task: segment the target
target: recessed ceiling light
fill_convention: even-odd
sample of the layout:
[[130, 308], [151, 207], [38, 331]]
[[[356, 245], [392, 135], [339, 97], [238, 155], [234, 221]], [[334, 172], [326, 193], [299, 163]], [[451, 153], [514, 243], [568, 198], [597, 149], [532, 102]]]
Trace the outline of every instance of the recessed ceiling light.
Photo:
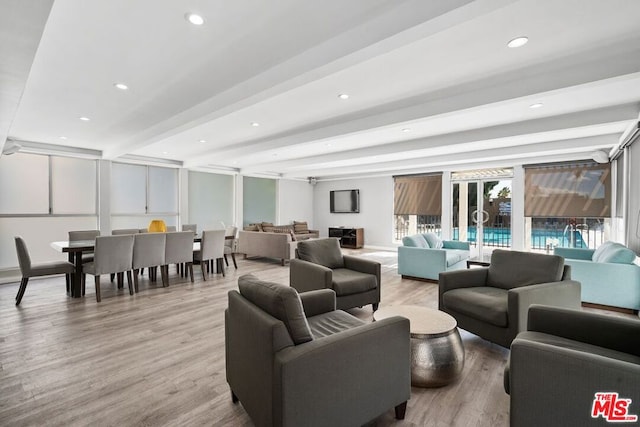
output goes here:
[[59, 139], [63, 140], [67, 140], [67, 137], [65, 136], [59, 136]]
[[409, 128], [403, 128], [401, 131], [405, 133], [411, 132], [411, 129]]
[[511, 40], [506, 45], [510, 48], [515, 48], [523, 46], [528, 42], [528, 37], [524, 36], [520, 36]]
[[535, 103], [530, 105], [529, 104], [529, 108], [534, 109], [540, 108], [544, 105], [541, 103]]
[[260, 126], [260, 124], [256, 122], [252, 122], [251, 125], [251, 126], [256, 127]]
[[344, 93], [340, 94], [339, 93], [338, 97], [343, 100], [345, 100], [349, 98], [349, 95]]
[[204, 20], [203, 17], [197, 14], [193, 13], [186, 13], [185, 15], [185, 19], [192, 24], [195, 25], [199, 26], [204, 24]]
[[203, 139], [199, 140], [200, 143], [206, 143], [207, 141]]
[[125, 91], [128, 90], [128, 86], [126, 84], [122, 83], [114, 83], [114, 87], [118, 88], [117, 89]]
[[80, 119], [78, 120], [85, 121], [90, 121], [90, 118], [83, 116], [78, 118]]

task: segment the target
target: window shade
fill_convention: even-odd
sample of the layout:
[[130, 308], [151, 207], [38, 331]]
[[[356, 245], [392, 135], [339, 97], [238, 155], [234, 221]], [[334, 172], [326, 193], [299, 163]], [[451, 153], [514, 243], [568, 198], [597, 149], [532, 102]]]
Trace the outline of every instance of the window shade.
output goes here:
[[442, 174], [436, 175], [404, 176], [394, 177], [394, 215], [442, 215]]
[[586, 163], [575, 163], [571, 164], [565, 164], [525, 167], [525, 216], [530, 217], [609, 217], [611, 212], [611, 172], [609, 164]]

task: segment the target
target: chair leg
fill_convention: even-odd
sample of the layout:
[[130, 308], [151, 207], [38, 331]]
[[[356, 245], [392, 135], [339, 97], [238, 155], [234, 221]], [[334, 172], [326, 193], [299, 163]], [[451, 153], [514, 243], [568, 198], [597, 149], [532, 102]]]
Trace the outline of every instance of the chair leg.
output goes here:
[[189, 272], [191, 282], [194, 283], [193, 263], [188, 263], [187, 265]]
[[118, 289], [123, 289], [124, 285], [124, 274], [122, 273], [118, 273], [116, 274], [117, 280], [117, 285]]
[[239, 402], [239, 399], [238, 398], [233, 391], [231, 391], [232, 403], [234, 403], [234, 404]]
[[83, 274], [81, 276], [81, 290], [82, 296], [85, 296], [86, 284], [86, 276], [87, 275]]
[[[161, 266], [160, 265], [160, 269], [162, 284], [162, 286], [165, 287], [167, 286], [167, 281], [168, 267], [165, 266]], [[165, 268], [165, 267], [166, 267], [166, 271]]]
[[99, 302], [101, 301], [100, 286], [100, 277], [101, 276], [97, 275], [95, 277], [95, 283], [96, 297], [96, 301]]
[[229, 266], [228, 259], [226, 254], [224, 254], [224, 261], [227, 267]]
[[110, 275], [110, 281], [113, 282], [115, 277], [115, 275], [116, 274], [112, 273]]
[[139, 271], [136, 269], [134, 269], [133, 273], [134, 287], [135, 293], [138, 293], [139, 291], [139, 286], [138, 275]]
[[237, 268], [237, 265], [235, 255], [233, 252], [231, 255], [234, 266], [237, 271], [238, 266]]
[[206, 264], [208, 264], [208, 262], [203, 260], [201, 260], [200, 263], [202, 272], [203, 280], [207, 281], [206, 271], [205, 273], [206, 267], [205, 263]]
[[399, 405], [395, 406], [395, 415], [396, 419], [401, 420], [405, 418], [407, 403], [406, 401]]
[[134, 291], [132, 281], [132, 274], [131, 270], [130, 270], [126, 272], [129, 291], [130, 295], [134, 295]]
[[19, 305], [25, 292], [28, 281], [28, 277], [22, 277], [22, 278], [18, 293], [16, 296], [16, 306]]
[[224, 278], [225, 276], [225, 270], [223, 258], [219, 258], [215, 261], [217, 261], [217, 266], [219, 274], [221, 272]]
[[378, 309], [379, 305], [379, 303], [372, 303], [373, 312], [374, 312]]

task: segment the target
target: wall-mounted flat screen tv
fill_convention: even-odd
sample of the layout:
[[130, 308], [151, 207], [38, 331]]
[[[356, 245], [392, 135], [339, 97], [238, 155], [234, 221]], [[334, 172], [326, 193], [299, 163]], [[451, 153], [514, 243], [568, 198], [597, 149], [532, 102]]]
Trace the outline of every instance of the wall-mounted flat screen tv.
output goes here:
[[330, 191], [330, 213], [359, 213], [359, 190], [338, 190]]

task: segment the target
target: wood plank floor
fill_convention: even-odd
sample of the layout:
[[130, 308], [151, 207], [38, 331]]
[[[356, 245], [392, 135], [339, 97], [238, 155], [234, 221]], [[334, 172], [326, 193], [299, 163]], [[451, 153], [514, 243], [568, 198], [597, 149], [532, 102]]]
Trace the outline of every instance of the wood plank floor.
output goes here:
[[[64, 294], [64, 278], [31, 280], [20, 307], [14, 305], [18, 284], [0, 285], [0, 426], [169, 426], [183, 425], [248, 426], [253, 425], [241, 405], [232, 405], [224, 371], [224, 310], [227, 305], [227, 291], [237, 288], [237, 279], [241, 274], [253, 273], [266, 280], [288, 283], [289, 269], [275, 260], [245, 260], [238, 258], [238, 270], [228, 269], [226, 279], [216, 273], [203, 282], [199, 270], [195, 268], [196, 282], [192, 284], [171, 270], [171, 286], [167, 288], [149, 282], [146, 274], [141, 280], [139, 293], [132, 297], [126, 289], [120, 291], [103, 277], [102, 302], [97, 305], [91, 279], [84, 299], [71, 299]], [[435, 389], [413, 388], [405, 421], [395, 421], [392, 408], [367, 425], [374, 426], [508, 426], [509, 400], [502, 387], [503, 371], [508, 351], [461, 330], [466, 353], [465, 367], [460, 380], [446, 387]], [[401, 279], [396, 272], [396, 253], [368, 251], [349, 251], [381, 262], [383, 266], [382, 305], [414, 304], [437, 308], [437, 284]], [[360, 318], [371, 321], [372, 313], [370, 306], [349, 311]]]

